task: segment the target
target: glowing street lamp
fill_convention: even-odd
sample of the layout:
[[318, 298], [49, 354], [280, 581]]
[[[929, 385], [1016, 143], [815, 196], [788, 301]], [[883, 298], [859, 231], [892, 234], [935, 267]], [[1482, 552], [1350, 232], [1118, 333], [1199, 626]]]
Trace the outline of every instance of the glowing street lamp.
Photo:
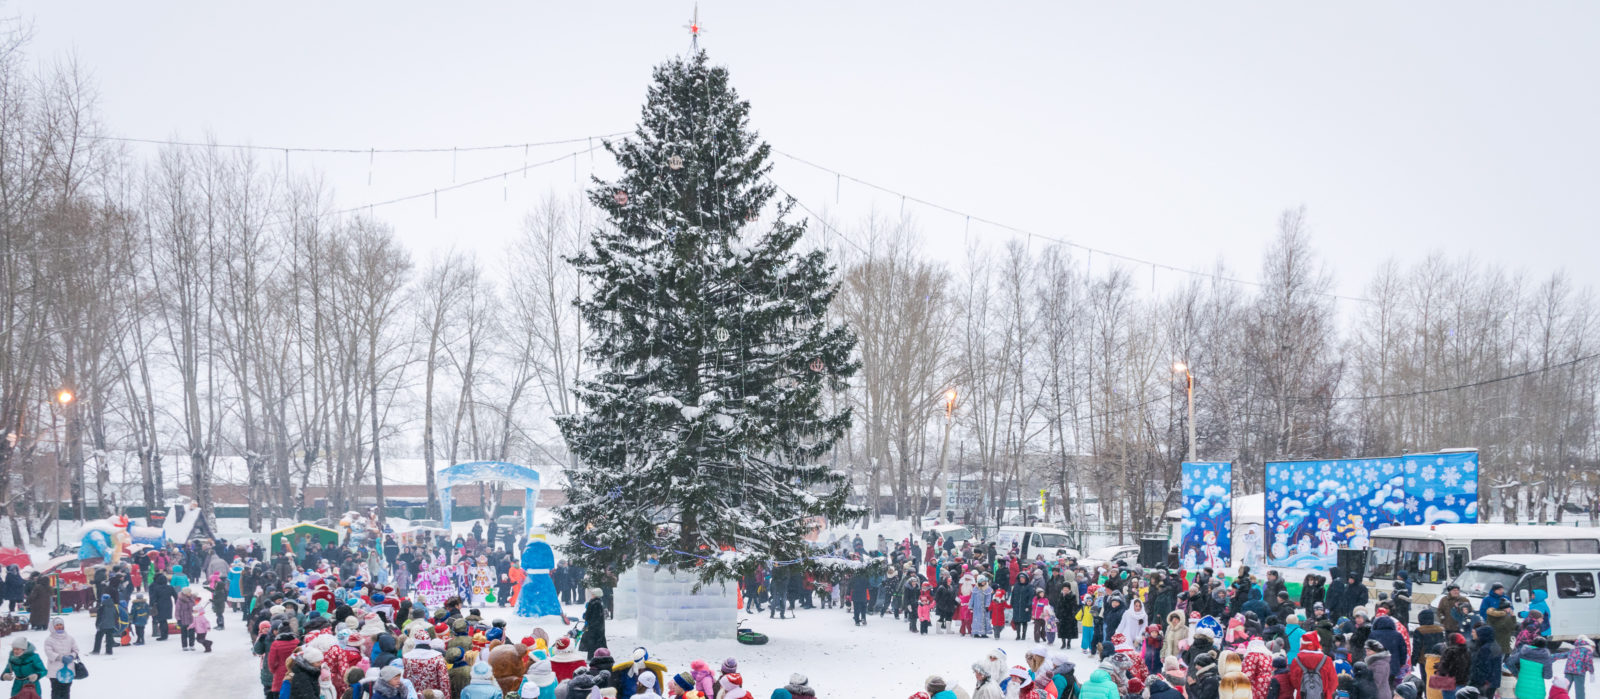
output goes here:
[[75, 399], [74, 393], [68, 389], [61, 389], [55, 396], [57, 402], [64, 406], [72, 403]]
[[1196, 461], [1195, 415], [1194, 404], [1194, 377], [1188, 366], [1183, 361], [1178, 361], [1173, 364], [1173, 371], [1184, 375], [1186, 382], [1188, 405], [1188, 458], [1190, 462]]

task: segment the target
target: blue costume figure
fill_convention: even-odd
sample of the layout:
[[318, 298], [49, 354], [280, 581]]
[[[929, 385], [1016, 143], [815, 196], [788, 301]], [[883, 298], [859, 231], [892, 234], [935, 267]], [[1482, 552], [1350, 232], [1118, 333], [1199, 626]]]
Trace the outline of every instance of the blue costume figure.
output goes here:
[[231, 566], [227, 575], [228, 585], [228, 592], [227, 601], [231, 603], [242, 604], [243, 600], [243, 596], [241, 588], [241, 577], [244, 570], [243, 564], [236, 559], [233, 565]]
[[532, 540], [521, 555], [520, 564], [527, 578], [520, 589], [516, 613], [520, 617], [564, 616], [556, 589], [550, 573], [555, 564], [553, 552], [550, 546], [542, 540]]

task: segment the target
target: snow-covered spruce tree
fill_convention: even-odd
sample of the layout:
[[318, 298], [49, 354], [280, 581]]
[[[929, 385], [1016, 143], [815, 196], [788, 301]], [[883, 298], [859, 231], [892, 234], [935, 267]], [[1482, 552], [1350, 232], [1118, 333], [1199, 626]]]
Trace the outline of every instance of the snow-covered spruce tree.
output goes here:
[[584, 350], [597, 371], [577, 391], [586, 411], [557, 419], [566, 441], [579, 463], [567, 473], [568, 504], [559, 509], [555, 530], [571, 537], [567, 552], [595, 571], [619, 572], [648, 560], [694, 572], [703, 581], [731, 578], [757, 561], [789, 561], [805, 556], [809, 518], [860, 515], [847, 501], [849, 477], [822, 461], [850, 424], [850, 412], [825, 410], [822, 393], [855, 372], [853, 333], [826, 317], [837, 288], [834, 268], [821, 251], [797, 252], [806, 224], [786, 221], [792, 201], [777, 202], [764, 226], [755, 223], [777, 190], [766, 178], [770, 149], [748, 126], [749, 105], [730, 86], [726, 68], [709, 66], [704, 51], [656, 67], [639, 124], [632, 137], [607, 146], [625, 172], [617, 182], [597, 181], [589, 196], [613, 224], [596, 233], [589, 249], [572, 260], [591, 292], [577, 304], [592, 333]]

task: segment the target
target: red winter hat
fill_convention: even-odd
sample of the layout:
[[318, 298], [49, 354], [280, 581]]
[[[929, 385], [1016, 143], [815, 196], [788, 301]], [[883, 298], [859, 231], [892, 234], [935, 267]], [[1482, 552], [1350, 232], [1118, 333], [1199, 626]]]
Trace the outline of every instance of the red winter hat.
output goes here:
[[1301, 637], [1301, 651], [1321, 651], [1320, 641], [1317, 635], [1308, 633]]
[[433, 628], [436, 634], [443, 634], [448, 631], [448, 627], [443, 623], [436, 623]]

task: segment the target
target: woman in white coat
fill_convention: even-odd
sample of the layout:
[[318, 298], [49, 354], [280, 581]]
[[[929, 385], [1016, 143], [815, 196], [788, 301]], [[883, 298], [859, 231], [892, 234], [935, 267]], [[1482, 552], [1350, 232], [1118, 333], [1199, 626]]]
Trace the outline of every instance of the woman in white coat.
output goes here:
[[1120, 633], [1127, 639], [1128, 643], [1133, 644], [1137, 647], [1137, 643], [1144, 635], [1149, 622], [1142, 601], [1135, 597], [1131, 601], [1130, 607], [1123, 615], [1115, 633]]

